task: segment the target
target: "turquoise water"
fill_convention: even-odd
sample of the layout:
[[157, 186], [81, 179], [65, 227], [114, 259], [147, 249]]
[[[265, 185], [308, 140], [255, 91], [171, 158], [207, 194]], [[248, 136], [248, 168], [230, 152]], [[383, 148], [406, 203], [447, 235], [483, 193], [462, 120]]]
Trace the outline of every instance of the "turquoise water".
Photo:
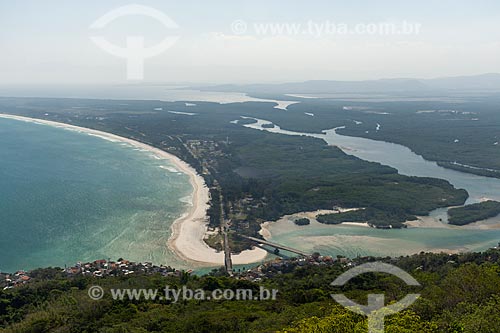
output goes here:
[[316, 252], [326, 255], [343, 255], [348, 257], [365, 256], [392, 256], [409, 255], [423, 251], [430, 252], [452, 251], [456, 252], [481, 251], [497, 245], [500, 240], [500, 229], [480, 230], [457, 228], [416, 228], [385, 230], [347, 225], [323, 225], [311, 219], [311, 225], [303, 227], [296, 227], [292, 221], [285, 220], [273, 223], [269, 227], [273, 241], [300, 249], [311, 253]]
[[185, 266], [167, 247], [171, 223], [186, 210], [192, 189], [188, 176], [176, 170], [169, 161], [156, 158], [150, 153], [122, 143], [112, 142], [82, 133], [48, 126], [0, 118], [0, 271], [6, 272], [39, 267], [71, 265], [78, 261], [124, 257], [133, 260], [148, 261], [180, 267]]

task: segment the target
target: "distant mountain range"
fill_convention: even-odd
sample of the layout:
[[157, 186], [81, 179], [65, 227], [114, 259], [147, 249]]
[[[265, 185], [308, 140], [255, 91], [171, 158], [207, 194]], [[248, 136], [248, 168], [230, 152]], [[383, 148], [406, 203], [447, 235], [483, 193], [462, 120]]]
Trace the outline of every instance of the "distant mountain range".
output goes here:
[[311, 81], [287, 83], [273, 84], [255, 84], [233, 85], [234, 84], [197, 87], [190, 87], [206, 91], [235, 92], [276, 94], [308, 94], [315, 93], [319, 94], [334, 93], [405, 93], [409, 92], [420, 93], [443, 91], [475, 91], [500, 92], [500, 74], [495, 73], [472, 76], [449, 77], [430, 79], [421, 79], [405, 78], [358, 81], [313, 80]]

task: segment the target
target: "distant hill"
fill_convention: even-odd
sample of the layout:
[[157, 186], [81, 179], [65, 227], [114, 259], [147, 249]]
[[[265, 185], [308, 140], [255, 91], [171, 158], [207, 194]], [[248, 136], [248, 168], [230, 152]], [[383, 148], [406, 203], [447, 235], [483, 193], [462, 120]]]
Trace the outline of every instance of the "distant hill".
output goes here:
[[487, 74], [472, 76], [467, 76], [451, 77], [439, 78], [421, 81], [428, 86], [432, 88], [442, 89], [447, 90], [473, 90], [496, 91], [500, 91], [500, 74], [496, 73]]
[[320, 94], [335, 93], [427, 93], [439, 91], [496, 91], [500, 92], [500, 74], [495, 73], [472, 76], [449, 77], [432, 79], [421, 79], [405, 78], [358, 81], [313, 80], [311, 81], [287, 83], [273, 84], [218, 85], [212, 86], [190, 87], [206, 91], [237, 92], [274, 94], [310, 94], [315, 93]]

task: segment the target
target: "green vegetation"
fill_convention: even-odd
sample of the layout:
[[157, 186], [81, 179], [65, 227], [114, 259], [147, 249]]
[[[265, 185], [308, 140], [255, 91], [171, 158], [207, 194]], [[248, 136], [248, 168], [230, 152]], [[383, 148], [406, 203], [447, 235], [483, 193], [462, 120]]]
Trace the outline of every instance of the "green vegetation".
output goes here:
[[310, 224], [310, 220], [307, 218], [297, 218], [299, 219], [295, 219], [294, 222], [297, 225], [301, 226], [308, 225]]
[[461, 165], [459, 165], [454, 162], [439, 161], [437, 164], [443, 167], [455, 170], [466, 173], [472, 173], [481, 176], [487, 177], [500, 178], [500, 170], [488, 169], [481, 168], [477, 167], [473, 167]]
[[377, 227], [383, 227], [402, 228], [407, 227], [402, 223], [411, 220], [416, 219], [416, 217], [405, 213], [404, 211], [396, 212], [398, 211], [393, 212], [385, 211], [373, 208], [363, 209], [355, 210], [339, 213], [318, 215], [317, 218], [318, 222], [326, 224], [339, 224], [343, 222], [361, 222], [359, 223], [367, 222], [370, 226]]
[[367, 218], [366, 219], [367, 213], [366, 215], [365, 209], [361, 209], [357, 210], [353, 210], [345, 212], [334, 213], [328, 214], [321, 214], [316, 217], [317, 221], [321, 223], [328, 224], [339, 224], [345, 222], [366, 222]]
[[478, 203], [464, 206], [465, 207], [452, 208], [448, 210], [449, 223], [455, 225], [464, 225], [489, 218], [494, 217], [500, 214], [500, 202], [488, 200], [483, 202]]
[[[222, 276], [197, 276], [163, 277], [159, 275], [93, 278], [81, 276], [67, 277], [62, 274], [60, 269], [41, 269], [32, 274], [34, 281], [24, 286], [0, 292], [0, 332], [177, 332], [303, 332], [307, 333], [334, 332], [367, 332], [367, 322], [365, 317], [350, 312], [333, 301], [329, 294], [342, 293], [359, 303], [366, 303], [367, 293], [384, 294], [387, 303], [398, 301], [410, 292], [421, 293], [420, 299], [404, 312], [385, 318], [386, 332], [396, 333], [419, 332], [465, 333], [498, 332], [498, 318], [500, 314], [500, 251], [489, 250], [483, 253], [471, 253], [460, 255], [436, 254], [422, 254], [392, 259], [378, 259], [398, 266], [408, 272], [418, 280], [422, 287], [409, 287], [396, 277], [384, 274], [363, 274], [353, 279], [342, 288], [332, 287], [330, 283], [349, 268], [338, 262], [328, 266], [313, 265], [309, 266], [284, 265], [278, 269], [269, 266], [264, 270], [268, 276], [259, 282], [234, 279]], [[114, 300], [109, 296], [109, 288], [142, 288], [163, 290], [167, 284], [173, 289], [185, 286], [191, 289], [202, 288], [209, 291], [219, 288], [237, 289], [242, 288], [257, 291], [262, 287], [279, 289], [277, 301], [205, 301], [185, 300], [175, 303], [167, 300], [155, 301], [141, 299], [136, 301]], [[88, 297], [88, 287], [99, 284], [107, 293], [103, 300], [93, 301]], [[374, 260], [375, 258], [355, 259], [356, 264]]]
[[218, 251], [223, 251], [223, 238], [221, 234], [217, 233], [218, 234], [213, 234], [208, 237], [204, 240], [206, 244], [207, 244]]

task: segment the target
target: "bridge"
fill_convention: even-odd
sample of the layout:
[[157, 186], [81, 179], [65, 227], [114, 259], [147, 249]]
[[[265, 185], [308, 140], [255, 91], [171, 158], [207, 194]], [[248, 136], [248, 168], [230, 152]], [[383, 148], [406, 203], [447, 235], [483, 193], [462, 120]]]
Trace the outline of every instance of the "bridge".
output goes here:
[[285, 246], [275, 243], [271, 242], [261, 239], [253, 237], [242, 235], [238, 235], [241, 237], [252, 241], [261, 244], [267, 245], [274, 248], [287, 251], [290, 252], [306, 257], [310, 255], [309, 253], [304, 252], [300, 250]]
[[224, 241], [224, 245], [225, 261], [224, 259], [226, 271], [230, 276], [233, 276], [233, 267], [231, 255], [231, 250], [229, 246], [228, 234], [224, 229], [223, 233]]

